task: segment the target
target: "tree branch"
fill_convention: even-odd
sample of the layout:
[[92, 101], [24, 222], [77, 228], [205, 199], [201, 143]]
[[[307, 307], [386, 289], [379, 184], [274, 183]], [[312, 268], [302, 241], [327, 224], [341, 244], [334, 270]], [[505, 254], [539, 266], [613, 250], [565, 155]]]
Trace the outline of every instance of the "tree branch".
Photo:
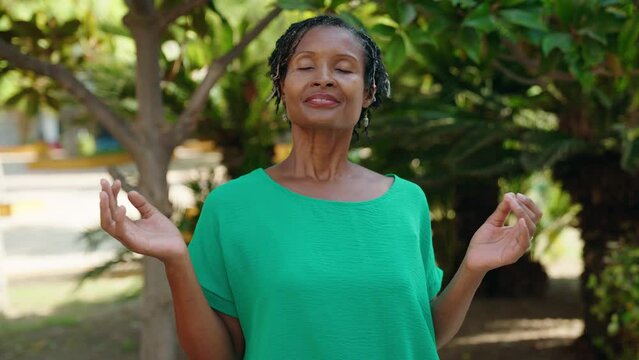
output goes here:
[[133, 184], [130, 180], [131, 177], [125, 174], [119, 169], [115, 166], [108, 166], [107, 171], [111, 177], [115, 180], [120, 180], [122, 188], [125, 192], [137, 191], [137, 186]]
[[131, 11], [139, 14], [152, 15], [155, 13], [155, 5], [153, 0], [124, 0]]
[[228, 65], [241, 54], [251, 41], [253, 41], [282, 10], [279, 6], [273, 10], [262, 19], [258, 23], [255, 27], [245, 34], [238, 44], [237, 44], [224, 55], [211, 62], [206, 75], [191, 97], [186, 107], [180, 115], [178, 120], [171, 132], [171, 141], [175, 141], [174, 145], [177, 146], [189, 136], [195, 129], [200, 113], [204, 107], [208, 98], [211, 89], [225, 72]]
[[535, 85], [543, 85], [542, 81], [536, 78], [528, 78], [517, 74], [512, 71], [503, 65], [497, 60], [493, 60], [492, 65], [504, 75], [508, 78], [516, 82], [521, 84], [530, 86]]
[[23, 53], [17, 48], [4, 40], [0, 39], [0, 58], [4, 58], [13, 66], [19, 69], [32, 71], [39, 75], [49, 77], [54, 80], [71, 95], [86, 106], [98, 122], [103, 126], [128, 150], [132, 152], [136, 152], [139, 145], [133, 134], [131, 127], [125, 121], [125, 120], [116, 114], [101, 100], [90, 91], [67, 69], [61, 65], [47, 62], [38, 59], [34, 57]]
[[159, 15], [159, 30], [163, 31], [174, 21], [180, 17], [187, 14], [196, 8], [205, 5], [207, 2], [207, 0], [193, 0], [189, 1], [182, 2], [177, 5], [163, 11]]

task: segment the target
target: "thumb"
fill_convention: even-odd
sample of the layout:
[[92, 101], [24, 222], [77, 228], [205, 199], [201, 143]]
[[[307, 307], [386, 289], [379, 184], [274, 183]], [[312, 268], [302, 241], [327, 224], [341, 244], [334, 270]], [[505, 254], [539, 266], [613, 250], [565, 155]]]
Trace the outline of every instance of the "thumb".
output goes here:
[[134, 207], [139, 211], [143, 219], [148, 218], [158, 212], [158, 210], [146, 200], [146, 198], [139, 193], [135, 191], [130, 191], [128, 195], [129, 200]]
[[496, 209], [488, 218], [486, 222], [494, 226], [499, 227], [503, 226], [506, 220], [506, 219], [510, 212], [510, 206], [506, 198], [514, 195], [511, 193], [507, 193], [499, 204]]

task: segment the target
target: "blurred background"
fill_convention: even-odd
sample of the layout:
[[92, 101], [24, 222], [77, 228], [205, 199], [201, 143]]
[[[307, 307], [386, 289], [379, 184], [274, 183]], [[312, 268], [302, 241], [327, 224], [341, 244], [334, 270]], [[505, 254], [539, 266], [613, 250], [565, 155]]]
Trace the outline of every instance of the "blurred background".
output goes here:
[[303, 1], [205, 0], [0, 0], [0, 359], [173, 359], [185, 357], [177, 348], [162, 266], [130, 253], [99, 230], [99, 178], [122, 179], [126, 189], [138, 189], [175, 220], [188, 243], [205, 195], [219, 183], [284, 159], [291, 146], [288, 125], [267, 99], [272, 91], [266, 61], [276, 41], [290, 23], [321, 13], [332, 13], [366, 29], [381, 47], [393, 88], [392, 99], [372, 114], [370, 131], [353, 142], [350, 159], [382, 173], [395, 173], [422, 186], [431, 206], [436, 254], [448, 282], [462, 259], [469, 240], [507, 191], [527, 193], [545, 212], [530, 252], [517, 263], [488, 273], [458, 337], [441, 352], [441, 359], [639, 359], [639, 18], [635, 1], [469, 0], [413, 1], [307, 0]]

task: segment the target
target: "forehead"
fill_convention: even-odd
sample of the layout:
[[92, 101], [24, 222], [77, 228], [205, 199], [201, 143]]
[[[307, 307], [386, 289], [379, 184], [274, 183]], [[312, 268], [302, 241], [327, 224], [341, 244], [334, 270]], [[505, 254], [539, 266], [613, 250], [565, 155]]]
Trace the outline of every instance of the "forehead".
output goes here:
[[363, 62], [364, 54], [364, 50], [358, 38], [352, 32], [347, 29], [333, 26], [318, 26], [310, 30], [304, 34], [296, 48], [294, 55], [305, 52], [320, 54], [350, 55]]

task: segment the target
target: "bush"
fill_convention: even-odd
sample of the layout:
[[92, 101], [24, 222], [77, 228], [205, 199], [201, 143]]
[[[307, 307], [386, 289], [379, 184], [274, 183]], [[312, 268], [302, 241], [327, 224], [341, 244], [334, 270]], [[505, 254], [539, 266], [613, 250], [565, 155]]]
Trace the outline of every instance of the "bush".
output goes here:
[[595, 301], [590, 311], [602, 321], [607, 323], [607, 334], [594, 339], [595, 346], [601, 349], [609, 359], [622, 360], [634, 360], [639, 359], [639, 247], [618, 244], [611, 248], [605, 260], [605, 267], [599, 275], [591, 275], [588, 281], [588, 287], [593, 290]]

